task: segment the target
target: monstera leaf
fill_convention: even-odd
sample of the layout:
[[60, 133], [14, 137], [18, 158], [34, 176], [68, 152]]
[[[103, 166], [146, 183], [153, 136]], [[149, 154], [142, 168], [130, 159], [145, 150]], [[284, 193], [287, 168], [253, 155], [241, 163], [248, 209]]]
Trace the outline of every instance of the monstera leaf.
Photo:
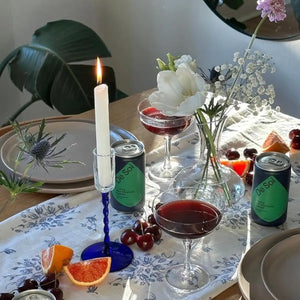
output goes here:
[[[34, 32], [31, 42], [17, 48], [8, 55], [0, 64], [0, 76], [7, 65], [9, 67], [10, 77], [13, 82], [22, 92], [24, 88], [32, 94], [31, 100], [18, 110], [9, 120], [12, 121], [27, 107], [36, 101], [41, 100], [52, 108], [54, 107], [63, 114], [77, 114], [93, 108], [93, 89], [96, 84], [95, 66], [74, 63], [89, 60], [95, 60], [96, 57], [110, 57], [111, 55], [101, 38], [92, 30], [88, 27], [78, 22], [70, 20], [58, 20], [47, 24]], [[115, 76], [112, 68], [104, 67], [103, 72], [103, 82], [107, 82], [110, 90], [110, 101], [115, 100], [117, 92], [115, 82]]]

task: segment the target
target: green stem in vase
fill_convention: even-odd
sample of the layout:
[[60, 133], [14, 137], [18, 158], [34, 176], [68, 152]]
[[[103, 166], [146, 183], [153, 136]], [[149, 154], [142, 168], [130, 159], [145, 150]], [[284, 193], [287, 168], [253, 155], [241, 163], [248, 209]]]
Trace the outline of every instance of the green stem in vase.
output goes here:
[[[227, 119], [221, 116], [220, 119], [215, 121], [216, 125], [213, 130], [213, 117], [209, 115], [209, 123], [203, 113], [199, 108], [195, 114], [195, 117], [200, 127], [199, 129], [203, 132], [205, 139], [207, 150], [206, 158], [201, 180], [201, 183], [207, 184], [207, 180], [209, 163], [211, 163], [215, 177], [217, 181], [222, 187], [229, 205], [230, 205], [232, 201], [231, 194], [227, 182], [223, 182], [222, 176], [219, 164], [218, 165], [217, 150], [215, 144], [215, 140], [217, 136], [218, 132], [223, 126], [226, 120]], [[209, 127], [208, 122], [210, 125]]]

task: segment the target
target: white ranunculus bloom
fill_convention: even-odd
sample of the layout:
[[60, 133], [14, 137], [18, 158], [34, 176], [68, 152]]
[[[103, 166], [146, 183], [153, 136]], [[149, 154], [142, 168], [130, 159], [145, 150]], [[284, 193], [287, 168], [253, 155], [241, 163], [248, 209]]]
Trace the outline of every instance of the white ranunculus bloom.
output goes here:
[[178, 116], [191, 115], [204, 104], [206, 98], [205, 87], [205, 81], [200, 75], [194, 72], [185, 64], [180, 64], [177, 69], [176, 72], [168, 70], [159, 72], [157, 76], [157, 82], [158, 90], [150, 95], [149, 98], [151, 105], [160, 110], [163, 114], [173, 116]]

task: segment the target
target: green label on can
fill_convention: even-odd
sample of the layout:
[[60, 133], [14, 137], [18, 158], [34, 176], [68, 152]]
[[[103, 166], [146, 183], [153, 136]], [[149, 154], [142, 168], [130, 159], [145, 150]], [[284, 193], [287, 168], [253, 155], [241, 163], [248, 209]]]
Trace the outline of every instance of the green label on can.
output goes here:
[[252, 207], [258, 217], [267, 222], [271, 222], [276, 220], [281, 217], [287, 208], [288, 192], [285, 188], [274, 176], [270, 176], [262, 182], [253, 190], [252, 197]]
[[112, 193], [116, 201], [125, 206], [130, 207], [136, 206], [139, 202], [143, 200], [145, 193], [145, 177], [143, 173], [136, 165], [131, 162], [129, 162], [117, 173], [115, 178], [116, 182], [115, 187]]

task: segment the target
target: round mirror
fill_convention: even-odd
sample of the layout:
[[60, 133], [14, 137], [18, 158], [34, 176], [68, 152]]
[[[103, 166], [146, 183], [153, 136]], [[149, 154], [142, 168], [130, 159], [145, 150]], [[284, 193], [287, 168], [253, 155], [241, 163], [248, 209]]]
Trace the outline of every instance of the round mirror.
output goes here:
[[[261, 11], [256, 10], [257, 2], [256, 0], [204, 0], [207, 5], [211, 8], [213, 12], [225, 22], [233, 28], [245, 34], [252, 35], [261, 17]], [[258, 38], [276, 40], [292, 40], [300, 38], [300, 0], [285, 0], [287, 16], [284, 21], [278, 22], [271, 22], [267, 19], [264, 24], [260, 29], [257, 36]]]

